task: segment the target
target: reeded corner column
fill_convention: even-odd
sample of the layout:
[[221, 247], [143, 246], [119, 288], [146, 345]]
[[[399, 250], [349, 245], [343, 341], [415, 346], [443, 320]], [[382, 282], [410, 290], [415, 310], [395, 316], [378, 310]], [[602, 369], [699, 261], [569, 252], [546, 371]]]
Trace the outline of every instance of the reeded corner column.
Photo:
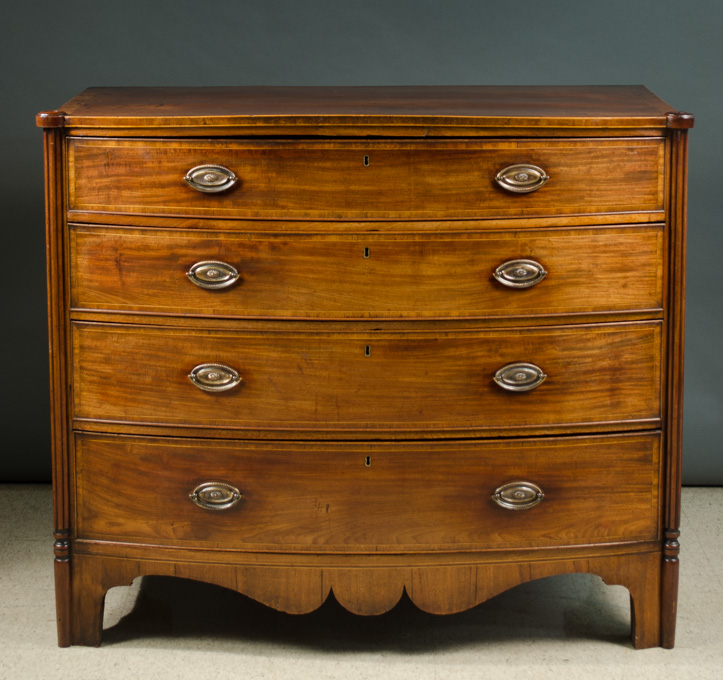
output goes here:
[[68, 401], [66, 389], [68, 319], [64, 303], [66, 292], [65, 273], [66, 213], [63, 165], [65, 160], [64, 143], [65, 114], [60, 111], [47, 111], [37, 114], [36, 125], [43, 128], [44, 140], [46, 244], [48, 317], [49, 321], [49, 351], [53, 493], [56, 604], [59, 647], [71, 645], [71, 526], [69, 500], [69, 442]]
[[666, 292], [668, 296], [666, 327], [667, 343], [667, 381], [664, 405], [666, 411], [664, 437], [664, 471], [665, 475], [663, 520], [664, 524], [661, 591], [661, 647], [674, 648], [679, 574], [681, 482], [682, 452], [684, 342], [687, 192], [688, 130], [693, 127], [694, 117], [689, 113], [674, 112], [667, 115], [670, 150], [670, 169], [667, 212], [668, 285]]

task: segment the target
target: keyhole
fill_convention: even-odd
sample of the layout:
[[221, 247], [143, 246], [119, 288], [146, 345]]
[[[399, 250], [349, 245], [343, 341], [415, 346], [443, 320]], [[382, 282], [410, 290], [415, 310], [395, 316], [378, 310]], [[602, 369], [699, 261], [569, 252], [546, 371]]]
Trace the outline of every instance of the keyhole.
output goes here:
[[365, 465], [366, 467], [370, 467], [371, 465], [371, 460], [370, 456], [366, 456], [365, 461]]
[[363, 160], [363, 162], [364, 166], [368, 167], [370, 163], [369, 159], [369, 155], [364, 155]]
[[365, 356], [369, 357], [370, 355], [370, 346], [365, 346]]
[[365, 247], [364, 250], [364, 258], [369, 258], [370, 256], [370, 249], [369, 247]]

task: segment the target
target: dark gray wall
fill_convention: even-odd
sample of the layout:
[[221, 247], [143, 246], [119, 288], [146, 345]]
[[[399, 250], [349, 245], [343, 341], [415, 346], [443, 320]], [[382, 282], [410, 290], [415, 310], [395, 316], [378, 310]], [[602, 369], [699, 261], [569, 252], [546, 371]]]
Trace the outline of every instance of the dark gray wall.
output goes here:
[[645, 84], [673, 106], [697, 114], [690, 145], [688, 324], [685, 437], [685, 482], [691, 484], [723, 484], [723, 365], [720, 348], [723, 335], [723, 191], [721, 187], [722, 133], [723, 92], [722, 3], [718, 0], [611, 0], [594, 4], [575, 0], [487, 2], [468, 0], [225, 0], [125, 0], [121, 2], [36, 0], [6, 5], [0, 18], [0, 111], [5, 121], [2, 127], [0, 177], [2, 216], [2, 356], [0, 480], [47, 480], [50, 473], [44, 271], [42, 162], [41, 132], [33, 127], [36, 111], [55, 108], [88, 86], [134, 85], [481, 84]]

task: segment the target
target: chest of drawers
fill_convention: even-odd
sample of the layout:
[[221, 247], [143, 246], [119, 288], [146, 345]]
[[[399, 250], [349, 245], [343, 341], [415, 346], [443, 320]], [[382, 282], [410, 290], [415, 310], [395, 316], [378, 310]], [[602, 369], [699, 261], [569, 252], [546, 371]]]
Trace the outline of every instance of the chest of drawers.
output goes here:
[[388, 611], [405, 591], [418, 607], [434, 613], [457, 613], [527, 580], [580, 571], [631, 590], [633, 645], [673, 647], [677, 595], [687, 135], [693, 117], [675, 111], [642, 87], [410, 87], [404, 88], [93, 88], [56, 110], [37, 115], [45, 140], [57, 612], [59, 645], [100, 644], [104, 593], [145, 574], [169, 575], [220, 584], [288, 613], [312, 612], [331, 594], [350, 611], [368, 615]]

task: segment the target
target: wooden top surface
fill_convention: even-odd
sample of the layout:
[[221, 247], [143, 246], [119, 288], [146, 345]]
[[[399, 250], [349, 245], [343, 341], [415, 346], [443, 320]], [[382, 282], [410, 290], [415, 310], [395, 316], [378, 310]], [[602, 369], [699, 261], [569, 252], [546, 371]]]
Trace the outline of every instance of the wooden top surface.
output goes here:
[[[58, 111], [38, 114], [38, 125], [44, 127], [58, 126], [88, 128], [245, 126], [262, 125], [423, 125], [513, 127], [682, 127], [674, 122], [681, 114], [642, 86], [402, 86], [398, 87], [146, 87], [90, 88], [63, 105]], [[692, 117], [686, 120], [685, 128], [692, 124]]]

